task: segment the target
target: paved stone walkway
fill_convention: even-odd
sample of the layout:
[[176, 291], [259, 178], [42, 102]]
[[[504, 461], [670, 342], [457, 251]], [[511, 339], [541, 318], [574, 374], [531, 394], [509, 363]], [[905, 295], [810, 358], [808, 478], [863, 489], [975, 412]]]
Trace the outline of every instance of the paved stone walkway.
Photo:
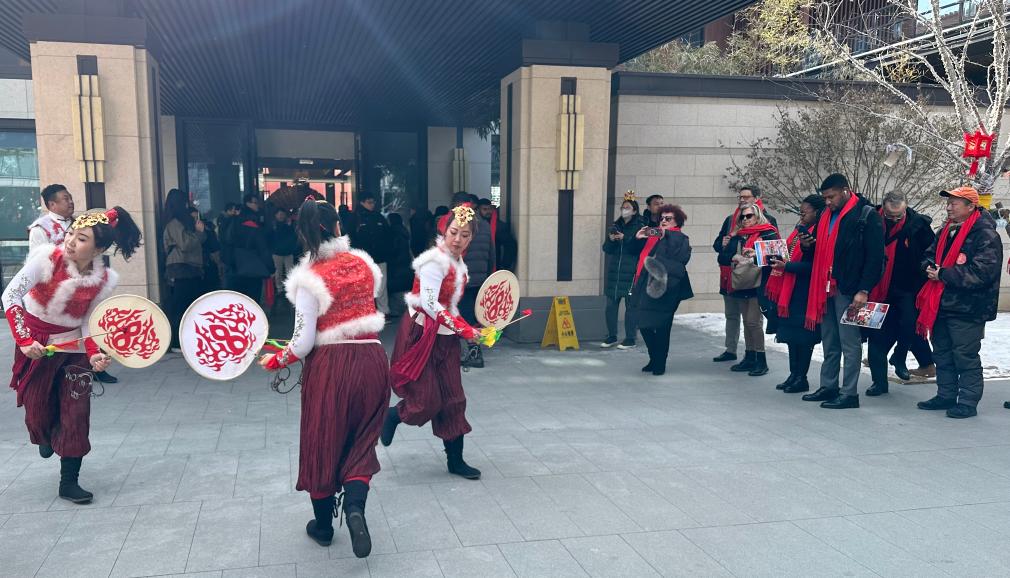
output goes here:
[[[958, 421], [915, 409], [914, 402], [931, 396], [929, 386], [895, 386], [885, 399], [863, 398], [863, 409], [831, 412], [772, 390], [786, 360], [773, 356], [773, 376], [743, 379], [708, 361], [719, 349], [716, 339], [675, 327], [669, 374], [661, 378], [643, 376], [644, 351], [601, 351], [588, 342], [584, 351], [559, 353], [505, 345], [488, 354], [488, 367], [464, 375], [474, 433], [467, 438], [466, 457], [485, 474], [478, 483], [447, 476], [441, 445], [426, 428], [401, 427], [393, 447], [378, 450], [384, 470], [376, 477], [367, 512], [375, 547], [369, 560], [355, 560], [343, 528], [330, 548], [317, 547], [303, 533], [311, 512], [306, 495], [292, 491], [297, 468], [299, 396], [272, 393], [263, 374], [253, 371], [229, 384], [200, 380], [177, 354], [144, 371], [114, 370], [123, 381], [93, 403], [92, 454], [85, 460], [81, 483], [97, 495], [93, 505], [78, 506], [56, 499], [59, 461], [41, 459], [28, 440], [13, 394], [4, 387], [0, 397], [0, 569], [2, 576], [144, 576], [188, 573], [207, 577], [403, 576], [997, 576], [1010, 572], [1010, 413], [1000, 406], [1010, 393], [1007, 382], [990, 383], [977, 419]], [[4, 331], [0, 363], [9, 366], [11, 341]]]

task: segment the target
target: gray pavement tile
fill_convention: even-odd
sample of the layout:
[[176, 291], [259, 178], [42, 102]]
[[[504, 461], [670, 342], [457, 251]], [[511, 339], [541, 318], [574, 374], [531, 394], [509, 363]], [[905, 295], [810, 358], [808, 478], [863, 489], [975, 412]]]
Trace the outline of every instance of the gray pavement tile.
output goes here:
[[561, 440], [553, 433], [545, 433], [538, 432], [526, 434], [515, 434], [515, 438], [529, 451], [531, 455], [542, 463], [554, 474], [585, 473], [598, 472], [600, 468], [567, 443]]
[[200, 502], [182, 502], [178, 503], [141, 506], [123, 546], [112, 572], [112, 577], [145, 576], [181, 572], [185, 571], [201, 506]]
[[501, 480], [483, 480], [482, 482], [494, 499], [526, 540], [542, 540], [581, 536], [584, 534], [577, 524], [564, 512], [562, 507], [545, 494], [541, 488], [530, 478], [509, 478]]
[[417, 552], [371, 556], [367, 559], [368, 569], [372, 578], [400, 578], [407, 576], [420, 578], [427, 577], [442, 577], [443, 575], [432, 551]]
[[169, 503], [174, 500], [177, 490], [188, 461], [188, 456], [165, 456], [161, 457], [137, 458], [132, 468], [113, 502], [114, 506], [139, 505], [144, 504]]
[[937, 567], [920, 559], [901, 547], [881, 538], [846, 518], [825, 518], [821, 519], [797, 520], [792, 523], [881, 576], [914, 578], [941, 577], [949, 575]]
[[307, 536], [305, 530], [306, 523], [314, 517], [310, 500], [306, 493], [300, 492], [295, 494], [264, 496], [262, 510], [259, 561], [259, 565], [267, 565], [304, 562], [328, 559], [330, 550], [335, 544], [328, 548], [321, 547]]
[[190, 456], [175, 495], [175, 501], [187, 501], [225, 499], [230, 498], [234, 495], [239, 459], [239, 454], [218, 452], [213, 454], [202, 454]]
[[[919, 555], [921, 559], [931, 563], [950, 573], [981, 576], [1005, 574], [1010, 565], [1010, 536], [1000, 532], [994, 532], [987, 526], [945, 508], [898, 511], [897, 516], [908, 523], [889, 519], [885, 530], [889, 532], [894, 528], [903, 527], [907, 530], [903, 541], [895, 543]], [[856, 518], [856, 523], [863, 525], [862, 519]], [[868, 528], [879, 535], [877, 528]]]
[[114, 567], [117, 558], [135, 519], [139, 508], [135, 506], [120, 508], [108, 508], [78, 511], [69, 525], [63, 532], [60, 538], [50, 551], [36, 576], [40, 577], [71, 576], [89, 577], [96, 576], [108, 576]]
[[261, 524], [261, 497], [213, 501], [205, 501], [201, 508], [186, 571], [200, 571], [249, 567], [258, 565]]
[[603, 535], [607, 534], [640, 531], [642, 528], [629, 518], [622, 510], [599, 491], [582, 476], [577, 474], [552, 476], [541, 476], [533, 478], [535, 482], [545, 494], [561, 507], [562, 511], [587, 535]]
[[234, 490], [235, 497], [247, 497], [257, 495], [286, 494], [291, 492], [294, 488], [290, 484], [290, 457], [287, 447], [268, 450], [245, 451], [240, 454]]
[[249, 450], [259, 450], [265, 448], [266, 432], [266, 421], [251, 421], [250, 422], [226, 423], [222, 428], [217, 448], [217, 452]]
[[503, 543], [523, 540], [522, 536], [512, 523], [508, 516], [495, 502], [492, 496], [483, 484], [467, 480], [463, 481], [432, 485], [431, 489], [453, 527], [462, 544], [468, 546]]
[[584, 476], [599, 492], [620, 509], [633, 521], [645, 531], [670, 530], [698, 526], [697, 522], [682, 510], [672, 504], [630, 473], [604, 472]]
[[[947, 497], [954, 503], [962, 504], [982, 501], [1005, 500], [1010, 494], [1010, 479], [1005, 472], [997, 473], [966, 463], [953, 457], [946, 453], [930, 451], [931, 452], [912, 452], [897, 454], [883, 454], [859, 457], [861, 461], [886, 469], [925, 488], [929, 492]], [[963, 488], [971, 488], [971, 493], [964, 493]]]
[[298, 578], [368, 578], [370, 575], [367, 559], [345, 559], [300, 563], [296, 564], [296, 574]]
[[91, 454], [83, 459], [79, 480], [81, 486], [94, 494], [94, 500], [87, 504], [77, 504], [64, 500], [56, 499], [50, 507], [51, 510], [76, 510], [108, 507], [114, 503], [130, 472], [134, 465], [134, 459], [130, 458], [126, 459], [91, 459]]
[[631, 577], [660, 576], [653, 567], [639, 555], [619, 536], [594, 536], [590, 537], [565, 539], [561, 542], [590, 576], [609, 577]]
[[778, 577], [787, 576], [843, 576], [847, 577], [876, 576], [872, 571], [840, 553], [829, 545], [814, 539], [811, 535], [789, 522], [768, 523], [680, 530], [681, 533], [734, 575]]
[[[467, 441], [471, 445], [476, 445], [480, 450], [494, 465], [497, 470], [505, 477], [517, 477], [547, 475], [552, 473], [550, 469], [534, 456], [514, 436], [480, 436]], [[480, 467], [476, 463], [474, 467]]]
[[624, 540], [647, 562], [662, 575], [667, 577], [732, 578], [733, 575], [697, 546], [676, 530], [630, 534], [623, 535]]
[[40, 458], [36, 451], [36, 463], [24, 469], [18, 477], [8, 484], [6, 488], [0, 496], [0, 513], [20, 513], [46, 511], [57, 498], [60, 466], [59, 461], [54, 459], [44, 461]]
[[460, 541], [429, 486], [413, 486], [400, 488], [382, 488], [378, 492], [381, 496], [382, 508], [398, 552], [412, 552], [416, 551], [460, 547]]
[[296, 578], [296, 567], [293, 563], [284, 565], [263, 566], [251, 568], [233, 569], [223, 571], [222, 578]]
[[180, 424], [166, 450], [165, 455], [209, 453], [215, 453], [223, 424], [216, 422], [197, 422], [195, 423]]
[[1006, 536], [1010, 536], [1010, 503], [1005, 502], [997, 503], [984, 503], [952, 507], [948, 508], [949, 511]]
[[734, 505], [677, 469], [649, 470], [636, 472], [636, 477], [676, 507], [682, 510], [701, 526], [753, 523], [755, 519]]
[[434, 554], [443, 575], [447, 578], [457, 577], [462, 578], [478, 577], [487, 578], [496, 578], [505, 577], [512, 578], [516, 576], [497, 546], [492, 545], [443, 550], [436, 550]]
[[4, 576], [34, 576], [41, 566], [52, 548], [58, 541], [75, 516], [75, 512], [43, 512], [37, 513], [11, 515], [0, 529], [0, 544], [5, 544], [0, 553], [0, 567]]
[[222, 571], [212, 571], [210, 572], [203, 572], [187, 573], [159, 576], [158, 578], [222, 578]]

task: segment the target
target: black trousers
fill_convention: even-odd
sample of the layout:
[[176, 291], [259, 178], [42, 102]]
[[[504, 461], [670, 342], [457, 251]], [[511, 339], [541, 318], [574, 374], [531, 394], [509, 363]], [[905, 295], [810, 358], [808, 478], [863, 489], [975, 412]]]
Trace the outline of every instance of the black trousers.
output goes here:
[[654, 328], [639, 328], [648, 351], [650, 361], [649, 362], [654, 369], [665, 370], [669, 350], [671, 329], [672, 329], [673, 314], [671, 313]]
[[620, 302], [623, 299], [625, 303], [625, 318], [624, 322], [625, 338], [634, 342], [637, 328], [636, 315], [636, 311], [629, 294], [619, 295], [615, 299], [613, 295], [608, 295], [606, 304], [605, 315], [605, 319], [608, 331], [608, 336], [617, 338], [618, 334], [618, 322]]
[[228, 289], [244, 294], [258, 303], [261, 301], [264, 278], [242, 277], [235, 276], [230, 279], [232, 286]]
[[171, 347], [179, 347], [179, 327], [183, 316], [188, 308], [203, 292], [204, 282], [199, 278], [185, 278], [183, 279], [175, 279], [171, 281], [167, 314], [172, 328]]
[[814, 346], [790, 343], [788, 345], [790, 374], [798, 378], [807, 379], [808, 372], [810, 367]]
[[947, 399], [956, 399], [958, 403], [975, 407], [981, 399], [984, 387], [982, 365], [979, 354], [982, 340], [984, 336], [985, 322], [976, 322], [943, 317], [936, 319], [931, 336], [936, 366], [938, 396]]
[[918, 363], [923, 367], [933, 363], [932, 353], [924, 339], [916, 334], [915, 327], [919, 311], [915, 307], [916, 294], [895, 293], [890, 296], [890, 309], [883, 325], [879, 330], [867, 330], [869, 334], [868, 345], [868, 358], [873, 383], [886, 383], [888, 368], [888, 354], [893, 346], [896, 350], [891, 359], [904, 363], [910, 349], [914, 352]]

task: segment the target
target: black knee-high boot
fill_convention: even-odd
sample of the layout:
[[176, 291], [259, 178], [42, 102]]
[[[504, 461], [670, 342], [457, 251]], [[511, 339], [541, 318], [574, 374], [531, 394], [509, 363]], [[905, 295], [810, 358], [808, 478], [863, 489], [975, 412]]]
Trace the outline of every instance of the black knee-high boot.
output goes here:
[[789, 367], [790, 372], [785, 381], [776, 385], [776, 390], [783, 390], [794, 382], [796, 378], [796, 360], [797, 354], [796, 347], [792, 345], [788, 345]]
[[331, 496], [324, 498], [311, 500], [315, 518], [309, 521], [306, 527], [306, 531], [309, 536], [321, 546], [329, 546], [332, 541], [334, 532], [332, 523], [334, 515], [335, 496]]
[[361, 481], [355, 480], [348, 482], [344, 485], [343, 508], [352, 545], [352, 549], [356, 557], [363, 558], [369, 555], [372, 547], [369, 532], [364, 514], [369, 485]]
[[397, 407], [395, 405], [388, 408], [380, 435], [380, 440], [383, 446], [389, 447], [393, 440], [397, 426], [401, 423]]
[[66, 500], [76, 503], [86, 503], [91, 502], [93, 498], [93, 494], [81, 488], [78, 483], [80, 470], [82, 462], [82, 457], [63, 457], [61, 460], [61, 475], [59, 489], [59, 497]]
[[469, 479], [476, 480], [480, 478], [481, 474], [480, 470], [470, 466], [464, 461], [462, 456], [463, 448], [463, 435], [451, 440], [443, 441], [447, 458], [448, 472]]

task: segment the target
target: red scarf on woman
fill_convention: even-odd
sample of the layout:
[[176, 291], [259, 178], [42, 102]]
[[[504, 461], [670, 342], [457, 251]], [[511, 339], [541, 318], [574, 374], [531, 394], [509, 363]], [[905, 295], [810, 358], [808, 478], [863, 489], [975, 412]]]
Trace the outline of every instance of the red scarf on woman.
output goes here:
[[[743, 246], [744, 249], [753, 248], [754, 244], [760, 239], [762, 233], [768, 231], [778, 231], [775, 227], [769, 223], [765, 223], [736, 230], [732, 236], [746, 236]], [[732, 267], [720, 265], [720, 288], [728, 294], [733, 292], [732, 283]], [[734, 212], [734, 218], [737, 218], [740, 209]]]
[[[788, 317], [789, 305], [796, 282], [796, 274], [772, 268], [766, 287], [766, 295], [773, 302], [778, 303], [779, 317]], [[798, 236], [798, 231], [794, 230], [788, 237], [787, 242], [790, 252], [789, 262], [793, 263], [801, 261], [803, 256], [803, 249]]]
[[[651, 253], [662, 237], [658, 236], [648, 238], [644, 247], [640, 254], [637, 265], [636, 272], [632, 285], [633, 288], [637, 282], [644, 265], [645, 260]], [[675, 228], [666, 229], [667, 232], [678, 231], [682, 230], [678, 227], [673, 227]]]
[[[871, 292], [868, 298], [870, 302], [884, 302], [887, 298], [892, 277], [896, 251], [898, 235], [905, 225], [907, 218], [907, 210], [902, 219], [895, 224], [890, 233], [889, 237], [885, 238], [885, 268], [881, 279]], [[885, 234], [887, 233], [886, 222], [882, 207], [879, 211], [882, 218]]]
[[[942, 295], [945, 287], [944, 282], [937, 280], [928, 280], [919, 292], [916, 301], [916, 307], [919, 311], [916, 327], [917, 333], [924, 337], [928, 337], [937, 317]], [[978, 219], [981, 212], [976, 210], [961, 226], [956, 235], [950, 248], [943, 257], [948, 240], [951, 223], [948, 221], [937, 241], [937, 246], [934, 260], [943, 268], [948, 268], [955, 265], [960, 254], [964, 241]]]
[[830, 227], [831, 218], [833, 211], [829, 208], [823, 212], [817, 226], [816, 241], [805, 321], [805, 328], [812, 331], [822, 319], [825, 312], [828, 297], [836, 292], [836, 283], [831, 274], [832, 270], [835, 248], [842, 222], [847, 213], [857, 205], [859, 197], [853, 192], [835, 222], [834, 229]]

